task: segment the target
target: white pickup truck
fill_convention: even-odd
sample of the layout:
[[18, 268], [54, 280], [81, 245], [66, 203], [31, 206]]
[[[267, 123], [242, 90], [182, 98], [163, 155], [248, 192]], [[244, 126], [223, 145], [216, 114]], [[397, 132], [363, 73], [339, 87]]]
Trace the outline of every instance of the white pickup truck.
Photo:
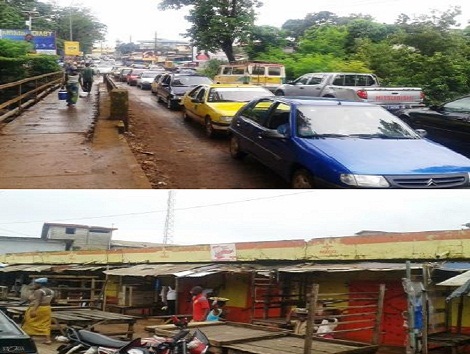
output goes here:
[[374, 74], [362, 73], [355, 73], [328, 72], [324, 73], [309, 73], [302, 76], [294, 81], [280, 86], [275, 90], [275, 94], [279, 96], [303, 96], [336, 98], [346, 100], [367, 102], [380, 105], [385, 108], [391, 111], [395, 111], [405, 108], [419, 107], [423, 105], [424, 94], [420, 88], [408, 87], [384, 87], [380, 86], [378, 78]]

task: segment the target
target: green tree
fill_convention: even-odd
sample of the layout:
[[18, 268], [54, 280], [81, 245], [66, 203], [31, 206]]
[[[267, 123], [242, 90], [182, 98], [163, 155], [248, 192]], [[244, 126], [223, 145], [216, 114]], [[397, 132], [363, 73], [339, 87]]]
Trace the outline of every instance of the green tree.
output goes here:
[[249, 38], [248, 42], [244, 48], [250, 60], [256, 59], [259, 54], [262, 53], [267, 52], [269, 48], [283, 48], [287, 45], [287, 41], [285, 37], [285, 32], [276, 27], [270, 26], [254, 26], [251, 34]]
[[63, 42], [71, 40], [80, 42], [81, 51], [85, 53], [91, 53], [94, 42], [104, 40], [106, 32], [106, 26], [97, 20], [88, 8], [82, 8], [68, 7], [66, 8], [57, 8], [55, 14], [55, 28], [59, 47], [63, 47]]
[[345, 46], [348, 32], [345, 26], [340, 26], [324, 25], [318, 28], [312, 27], [305, 32], [304, 36], [300, 39], [298, 49], [299, 53], [309, 53], [330, 54], [341, 58], [345, 56]]
[[178, 9], [185, 6], [191, 6], [189, 16], [186, 17], [191, 24], [185, 36], [190, 38], [193, 44], [202, 50], [211, 51], [215, 51], [221, 49], [225, 54], [230, 62], [235, 61], [235, 56], [233, 46], [236, 41], [243, 43], [247, 43], [249, 36], [254, 25], [255, 15], [255, 8], [260, 7], [262, 3], [258, 0], [163, 0], [159, 7], [163, 9]]
[[431, 56], [437, 52], [445, 52], [452, 48], [454, 43], [451, 37], [453, 32], [452, 27], [457, 24], [456, 17], [460, 15], [461, 11], [459, 7], [453, 7], [444, 12], [432, 11], [430, 15], [424, 15], [416, 17], [412, 21], [407, 15], [401, 15], [398, 20], [400, 31], [394, 36], [393, 41], [396, 43], [403, 44], [414, 48], [424, 55]]
[[304, 35], [305, 32], [312, 27], [316, 29], [317, 28], [324, 25], [334, 25], [338, 23], [338, 16], [331, 12], [327, 11], [322, 11], [317, 13], [311, 13], [307, 14], [303, 20], [288, 20], [282, 25], [282, 29], [286, 31], [287, 35], [297, 40]]
[[0, 28], [7, 29], [18, 29], [25, 28], [25, 21], [20, 11], [7, 3], [0, 3]]
[[200, 72], [201, 74], [211, 78], [215, 78], [214, 77], [217, 73], [220, 66], [223, 62], [217, 59], [212, 59], [208, 61], [204, 67]]
[[122, 54], [129, 54], [134, 52], [138, 50], [139, 48], [140, 47], [136, 44], [134, 43], [120, 43], [116, 48], [117, 51]]
[[376, 43], [386, 40], [390, 35], [396, 33], [398, 30], [397, 25], [390, 25], [378, 23], [370, 19], [365, 19], [361, 18], [352, 20], [347, 24], [347, 30], [348, 34], [346, 38], [345, 49], [349, 52], [353, 52], [355, 48], [356, 44], [359, 39], [369, 39], [371, 42]]
[[32, 48], [31, 44], [25, 41], [15, 41], [7, 39], [0, 39], [0, 57], [10, 58], [14, 58], [24, 56], [29, 52], [30, 52]]

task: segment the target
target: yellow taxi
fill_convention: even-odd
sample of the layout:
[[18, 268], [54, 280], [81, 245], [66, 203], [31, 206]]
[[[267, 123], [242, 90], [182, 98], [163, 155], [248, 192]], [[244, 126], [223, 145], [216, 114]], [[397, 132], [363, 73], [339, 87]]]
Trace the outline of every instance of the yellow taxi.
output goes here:
[[204, 125], [207, 137], [213, 137], [219, 133], [227, 133], [232, 118], [241, 107], [251, 100], [262, 97], [275, 96], [271, 91], [261, 86], [245, 84], [202, 84], [185, 93], [182, 99], [181, 103], [183, 114], [185, 120], [194, 120]]

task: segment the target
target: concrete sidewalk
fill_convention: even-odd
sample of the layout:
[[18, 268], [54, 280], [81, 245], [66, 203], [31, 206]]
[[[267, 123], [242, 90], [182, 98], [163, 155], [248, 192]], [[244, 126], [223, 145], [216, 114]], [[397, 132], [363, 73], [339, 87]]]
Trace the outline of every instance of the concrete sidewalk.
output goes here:
[[80, 98], [75, 107], [67, 107], [65, 101], [58, 100], [57, 91], [53, 92], [36, 105], [31, 107], [13, 121], [0, 128], [0, 189], [120, 189], [151, 188], [151, 186], [123, 137], [119, 135], [116, 121], [107, 120], [107, 93], [104, 84], [97, 83], [89, 97]]

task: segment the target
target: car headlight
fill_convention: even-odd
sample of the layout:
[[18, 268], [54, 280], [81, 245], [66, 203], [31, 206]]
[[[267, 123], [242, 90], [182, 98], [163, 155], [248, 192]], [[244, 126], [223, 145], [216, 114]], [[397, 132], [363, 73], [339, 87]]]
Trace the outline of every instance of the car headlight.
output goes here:
[[383, 176], [365, 175], [345, 174], [341, 174], [340, 179], [342, 182], [348, 185], [358, 187], [381, 188], [388, 188], [391, 186], [388, 182]]
[[234, 117], [228, 116], [221, 116], [220, 118], [220, 122], [230, 123], [233, 118]]

